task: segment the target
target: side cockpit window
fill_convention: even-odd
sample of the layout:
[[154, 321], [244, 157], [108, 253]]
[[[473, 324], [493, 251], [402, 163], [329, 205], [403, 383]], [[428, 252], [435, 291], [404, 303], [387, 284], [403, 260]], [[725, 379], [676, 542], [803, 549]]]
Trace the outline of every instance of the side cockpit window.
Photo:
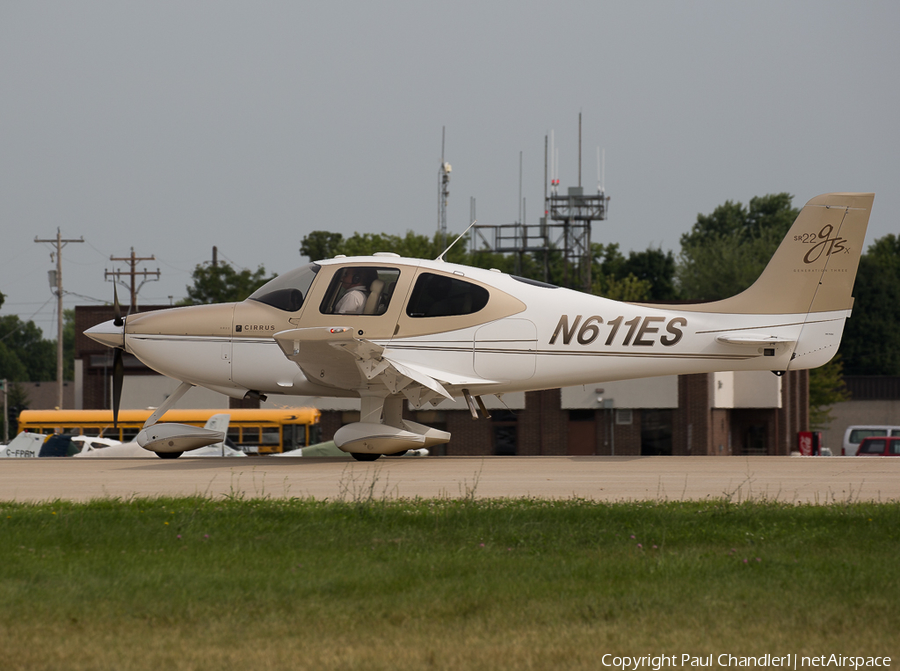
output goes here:
[[322, 314], [382, 315], [387, 311], [400, 273], [398, 269], [392, 268], [365, 266], [349, 266], [336, 272], [320, 307]]
[[485, 288], [467, 281], [433, 273], [422, 273], [417, 281], [406, 310], [407, 315], [413, 318], [468, 315], [479, 311], [485, 307], [491, 294]]
[[252, 294], [248, 299], [257, 301], [288, 312], [295, 312], [300, 309], [320, 268], [318, 264], [312, 263], [279, 276], [264, 285]]

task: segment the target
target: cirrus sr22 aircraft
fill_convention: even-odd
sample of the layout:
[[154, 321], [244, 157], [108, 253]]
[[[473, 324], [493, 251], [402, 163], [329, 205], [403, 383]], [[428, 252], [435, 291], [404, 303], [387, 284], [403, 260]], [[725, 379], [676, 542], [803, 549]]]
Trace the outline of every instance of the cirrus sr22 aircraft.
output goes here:
[[[447, 442], [451, 434], [403, 419], [403, 400], [416, 409], [447, 398], [465, 397], [473, 416], [485, 411], [481, 396], [643, 377], [732, 370], [770, 370], [778, 373], [821, 366], [835, 355], [854, 300], [851, 295], [874, 194], [833, 192], [809, 200], [756, 283], [733, 298], [705, 303], [669, 305], [619, 302], [489, 270], [381, 253], [369, 257], [337, 258], [311, 263], [273, 279], [244, 302], [183, 307], [120, 317], [85, 331], [94, 340], [117, 349], [114, 382], [115, 412], [122, 385], [121, 350], [131, 353], [150, 368], [183, 383], [151, 417], [137, 441], [163, 458], [221, 440], [221, 434], [157, 420], [192, 386], [199, 385], [235, 398], [278, 394], [361, 398], [361, 421], [341, 427], [333, 437], [338, 447], [362, 461]], [[353, 315], [336, 309], [345, 293], [364, 288]]]

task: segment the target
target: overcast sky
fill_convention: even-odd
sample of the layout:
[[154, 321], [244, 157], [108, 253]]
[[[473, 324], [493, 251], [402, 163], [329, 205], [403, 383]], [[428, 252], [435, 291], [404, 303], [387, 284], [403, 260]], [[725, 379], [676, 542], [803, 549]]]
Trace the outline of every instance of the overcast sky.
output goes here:
[[51, 249], [34, 238], [85, 238], [62, 252], [67, 308], [113, 295], [103, 271], [126, 267], [108, 260], [134, 253], [157, 260], [140, 265], [163, 275], [142, 288], [139, 303], [156, 304], [184, 297], [193, 267], [210, 260], [212, 247], [235, 266], [281, 273], [307, 261], [299, 253], [300, 238], [312, 230], [432, 234], [438, 226], [437, 190], [442, 127], [446, 127], [446, 160], [452, 164], [448, 218], [451, 231], [464, 229], [475, 196], [479, 223], [512, 223], [519, 215], [519, 156], [522, 151], [526, 222], [535, 223], [543, 206], [544, 137], [554, 130], [563, 189], [578, 181], [578, 113], [583, 117], [582, 182], [590, 192], [597, 187], [597, 147], [604, 148], [609, 219], [594, 226], [594, 242], [618, 242], [624, 251], [656, 246], [677, 251], [679, 238], [697, 219], [729, 199], [746, 203], [754, 196], [787, 191], [798, 206], [828, 191], [873, 191], [877, 194], [866, 243], [900, 228], [900, 2], [566, 2], [417, 1], [343, 2], [0, 2], [0, 291], [7, 296], [1, 312], [33, 320], [55, 338], [55, 305], [47, 281]]

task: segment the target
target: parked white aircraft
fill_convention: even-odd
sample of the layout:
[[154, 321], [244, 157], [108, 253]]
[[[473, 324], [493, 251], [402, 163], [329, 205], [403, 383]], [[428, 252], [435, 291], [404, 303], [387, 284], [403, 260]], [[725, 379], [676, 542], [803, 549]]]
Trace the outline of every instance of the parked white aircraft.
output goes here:
[[[149, 456], [149, 452], [136, 441], [124, 442], [93, 438], [84, 441], [84, 447], [78, 454], [72, 455], [77, 458], [129, 458]], [[224, 440], [230, 420], [230, 415], [226, 413], [212, 415], [205, 424], [204, 429], [216, 432], [223, 438], [219, 442], [187, 451], [185, 456], [194, 457], [247, 457], [245, 453], [226, 445]], [[177, 425], [176, 431], [183, 431], [183, 425]], [[156, 427], [165, 427], [167, 424], [157, 424]]]
[[[0, 458], [31, 458], [70, 455], [75, 458], [126, 458], [148, 456], [148, 451], [135, 441], [125, 442], [107, 438], [80, 435], [76, 436], [62, 435], [52, 436], [24, 431], [16, 436], [8, 445], [0, 446]], [[214, 433], [223, 439], [217, 443], [187, 451], [187, 456], [196, 457], [247, 457], [244, 452], [225, 445], [224, 441], [231, 415], [225, 413], [212, 415], [203, 428]], [[51, 439], [61, 439], [67, 442], [58, 444], [55, 450]], [[183, 431], [183, 425], [178, 425], [176, 432]], [[165, 423], [157, 427], [167, 427]]]
[[[653, 376], [731, 370], [769, 370], [777, 372], [817, 367], [829, 361], [836, 352], [853, 302], [851, 295], [874, 194], [835, 193], [818, 196], [807, 203], [761, 276], [749, 289], [729, 299], [705, 303], [672, 305], [623, 303], [493, 271], [382, 253], [369, 257], [337, 258], [309, 264], [273, 279], [244, 302], [186, 307], [120, 317], [87, 330], [86, 334], [104, 344], [133, 354], [151, 368], [184, 383], [147, 424], [148, 428], [194, 384], [238, 398], [274, 394], [361, 397], [361, 421], [340, 428], [333, 439], [340, 448], [363, 461], [447, 442], [451, 435], [401, 418], [404, 399], [417, 409], [446, 398], [465, 396], [473, 416], [486, 412], [480, 396]], [[187, 431], [176, 440], [141, 443], [147, 448], [172, 457], [205, 442]], [[359, 314], [341, 313], [338, 308], [356, 302]], [[122, 364], [113, 385], [120, 390]]]
[[0, 458], [38, 458], [42, 446], [47, 437], [44, 434], [22, 431], [7, 445], [0, 446]]

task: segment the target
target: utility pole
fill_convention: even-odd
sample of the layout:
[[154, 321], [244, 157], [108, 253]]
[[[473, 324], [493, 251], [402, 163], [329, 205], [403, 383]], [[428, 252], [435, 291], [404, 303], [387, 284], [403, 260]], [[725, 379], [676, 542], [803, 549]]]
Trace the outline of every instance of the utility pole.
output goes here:
[[[63, 389], [64, 385], [63, 376], [63, 287], [61, 253], [63, 247], [69, 243], [84, 243], [83, 237], [76, 239], [62, 239], [59, 227], [58, 226], [56, 239], [39, 239], [35, 237], [35, 243], [46, 243], [55, 244], [56, 248], [55, 255], [56, 260], [55, 283], [56, 287], [58, 320], [57, 337], [57, 373], [58, 395], [57, 404], [58, 408], [63, 409]], [[53, 273], [51, 272], [51, 286], [53, 283]], [[51, 260], [54, 254], [51, 253]]]
[[[150, 261], [155, 260], [155, 256], [145, 257], [136, 257], [132, 246], [129, 257], [110, 257], [110, 261], [121, 261], [129, 263], [131, 269], [127, 271], [117, 270], [105, 271], [104, 278], [114, 277], [114, 281], [121, 281], [122, 275], [130, 275], [130, 308], [132, 311], [136, 310], [137, 304], [137, 294], [145, 282], [158, 280], [160, 276], [159, 268], [155, 271], [149, 271], [145, 269], [138, 271], [136, 268], [137, 263], [141, 261]], [[141, 274], [144, 278], [140, 285], [136, 285], [136, 276]]]

